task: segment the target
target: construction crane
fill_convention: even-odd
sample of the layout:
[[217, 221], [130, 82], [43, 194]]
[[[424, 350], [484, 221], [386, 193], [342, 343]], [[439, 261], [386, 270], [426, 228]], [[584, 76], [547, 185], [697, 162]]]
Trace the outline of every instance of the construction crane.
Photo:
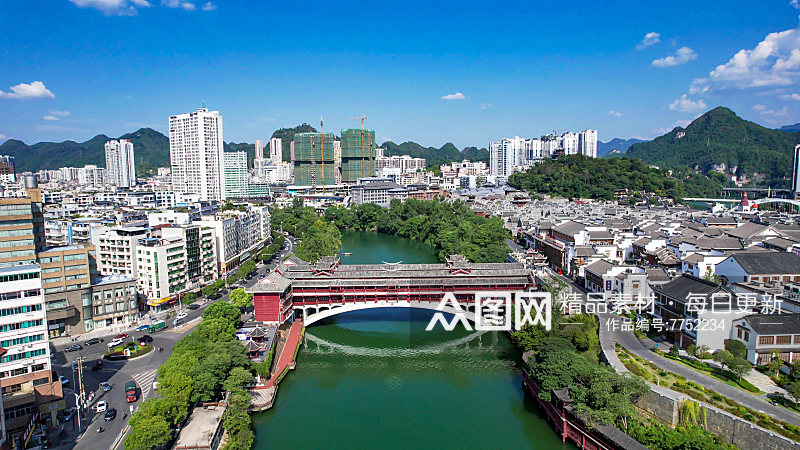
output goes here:
[[325, 187], [325, 156], [324, 139], [323, 122], [323, 118], [321, 114], [320, 125], [320, 133], [321, 147], [322, 169], [322, 189], [324, 193]]
[[[364, 130], [364, 121], [368, 118], [362, 114], [360, 117], [350, 118], [348, 120], [361, 120], [361, 145], [362, 155], [361, 162], [362, 174], [362, 178], [366, 177], [365, 176], [364, 160], [365, 154]], [[370, 147], [370, 168], [372, 165], [371, 145]]]

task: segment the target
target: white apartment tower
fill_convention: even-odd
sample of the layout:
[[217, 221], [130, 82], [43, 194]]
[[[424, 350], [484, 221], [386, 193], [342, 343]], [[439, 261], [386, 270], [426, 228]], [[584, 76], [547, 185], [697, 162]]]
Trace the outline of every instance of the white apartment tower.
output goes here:
[[263, 148], [264, 150], [263, 142], [260, 140], [256, 140], [254, 145], [255, 149], [255, 159], [263, 159]]
[[273, 164], [277, 165], [282, 163], [282, 140], [279, 138], [271, 138], [269, 144], [269, 151], [270, 159]]
[[588, 129], [578, 133], [578, 145], [579, 149], [578, 153], [589, 157], [596, 158], [597, 156], [597, 130]]
[[108, 182], [118, 187], [130, 187], [135, 186], [136, 182], [133, 144], [128, 140], [121, 139], [106, 141], [105, 146], [106, 174]]
[[794, 195], [794, 198], [800, 198], [800, 145], [796, 145], [794, 152], [793, 166], [791, 174], [792, 177], [791, 186], [792, 195]]
[[527, 140], [519, 137], [513, 138], [505, 138], [498, 142], [492, 142], [489, 147], [490, 157], [490, 175], [501, 177], [507, 177], [512, 174], [514, 166], [522, 166], [526, 158]]
[[218, 111], [210, 111], [204, 107], [195, 112], [169, 116], [169, 137], [171, 170], [173, 190], [177, 193], [192, 193], [199, 194], [201, 200], [225, 200], [224, 171], [224, 159], [222, 117]]

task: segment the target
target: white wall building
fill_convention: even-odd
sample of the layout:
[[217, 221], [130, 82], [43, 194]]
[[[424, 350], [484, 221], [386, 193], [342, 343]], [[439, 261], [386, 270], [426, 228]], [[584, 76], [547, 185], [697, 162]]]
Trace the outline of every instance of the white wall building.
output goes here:
[[136, 181], [134, 155], [134, 145], [128, 140], [121, 139], [119, 140], [110, 140], [105, 143], [105, 156], [107, 181], [115, 186], [128, 188], [135, 185]]
[[224, 159], [222, 117], [218, 111], [210, 111], [204, 107], [194, 112], [170, 116], [169, 122], [170, 155], [172, 182], [173, 188], [176, 193], [194, 193], [199, 194], [202, 200], [224, 200], [225, 196], [224, 175]]
[[282, 163], [282, 140], [279, 138], [271, 138], [269, 142], [269, 158], [273, 164], [277, 165]]
[[229, 197], [242, 198], [247, 196], [248, 192], [248, 178], [247, 153], [243, 151], [235, 152], [224, 152], [224, 184], [225, 198]]
[[137, 275], [136, 256], [136, 248], [140, 239], [149, 237], [149, 229], [141, 227], [128, 227], [108, 228], [103, 226], [93, 227], [91, 234], [91, 242], [96, 248], [96, 259], [98, 271], [103, 275], [122, 275], [130, 279], [136, 279]]
[[595, 158], [597, 157], [597, 143], [598, 139], [597, 134], [597, 130], [588, 129], [578, 133], [578, 153], [587, 156]]
[[521, 166], [526, 159], [526, 151], [529, 147], [526, 140], [517, 136], [513, 138], [505, 138], [498, 142], [493, 142], [489, 144], [490, 160], [490, 174], [496, 176], [505, 178], [512, 174], [515, 166]]

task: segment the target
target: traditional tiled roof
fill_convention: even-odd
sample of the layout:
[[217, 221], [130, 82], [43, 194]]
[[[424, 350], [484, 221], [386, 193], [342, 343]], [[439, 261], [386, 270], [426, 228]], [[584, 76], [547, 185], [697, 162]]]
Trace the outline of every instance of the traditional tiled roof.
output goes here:
[[755, 332], [761, 335], [792, 334], [800, 334], [800, 314], [756, 314], [745, 316], [744, 319]]
[[788, 252], [771, 251], [756, 252], [736, 253], [731, 256], [742, 268], [745, 272], [751, 275], [757, 275], [762, 274], [766, 275], [773, 274], [800, 274], [800, 255]]

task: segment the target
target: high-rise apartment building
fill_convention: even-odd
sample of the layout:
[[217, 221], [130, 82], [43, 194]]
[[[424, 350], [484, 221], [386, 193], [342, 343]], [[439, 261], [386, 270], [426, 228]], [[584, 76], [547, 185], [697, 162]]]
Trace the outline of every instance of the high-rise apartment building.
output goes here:
[[310, 133], [297, 133], [294, 137], [294, 184], [300, 186], [308, 186], [317, 187], [330, 186], [335, 184], [334, 134], [327, 133], [308, 132]]
[[132, 143], [128, 140], [121, 139], [106, 141], [105, 146], [106, 174], [109, 183], [119, 187], [127, 187], [135, 186], [136, 182], [134, 155], [134, 148]]
[[170, 159], [173, 190], [177, 193], [192, 193], [199, 194], [201, 200], [225, 200], [224, 177], [224, 162], [222, 116], [217, 112], [202, 108], [194, 112], [170, 116], [169, 121]]
[[791, 190], [794, 198], [800, 198], [800, 145], [796, 145], [794, 150], [793, 167], [791, 174], [792, 179], [791, 186]]
[[0, 266], [22, 265], [33, 264], [37, 262], [36, 253], [43, 250], [46, 245], [44, 218], [42, 212], [41, 195], [39, 189], [28, 189], [29, 198], [0, 198]]
[[0, 182], [5, 182], [12, 183], [16, 181], [15, 174], [15, 160], [13, 156], [4, 155], [0, 155]]
[[579, 143], [579, 149], [578, 153], [587, 156], [595, 158], [597, 157], [597, 130], [588, 129], [578, 133]]
[[271, 160], [272, 164], [277, 165], [283, 163], [282, 156], [282, 140], [279, 138], [271, 138], [269, 142], [269, 159]]
[[248, 196], [248, 181], [247, 152], [243, 151], [237, 151], [235, 152], [224, 152], [224, 186], [226, 198], [242, 198]]
[[375, 175], [375, 130], [347, 129], [343, 129], [341, 133], [341, 179], [342, 183], [355, 183], [359, 178], [370, 177]]
[[264, 149], [263, 142], [260, 140], [256, 140], [254, 145], [255, 155], [255, 159], [263, 159], [263, 153]]
[[505, 138], [498, 142], [492, 142], [489, 149], [490, 155], [490, 174], [499, 177], [507, 177], [513, 173], [513, 167], [522, 165], [526, 157], [526, 151], [529, 147], [528, 140], [518, 137], [513, 138]]
[[142, 239], [137, 246], [136, 257], [139, 291], [149, 299], [157, 302], [154, 306], [163, 304], [186, 288], [187, 281], [186, 264], [187, 266], [186, 245], [183, 239], [177, 236], [166, 238], [150, 238]]

